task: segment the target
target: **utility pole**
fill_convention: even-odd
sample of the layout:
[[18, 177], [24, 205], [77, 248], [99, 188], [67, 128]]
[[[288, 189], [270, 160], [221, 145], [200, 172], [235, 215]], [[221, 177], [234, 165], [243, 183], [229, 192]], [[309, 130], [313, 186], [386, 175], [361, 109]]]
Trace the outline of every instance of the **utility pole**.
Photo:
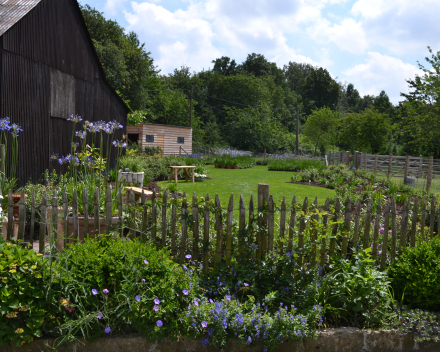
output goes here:
[[192, 104], [193, 94], [193, 86], [191, 86], [190, 89], [190, 110], [189, 123], [189, 127], [193, 128], [192, 127], [192, 109], [193, 111], [192, 107], [193, 103]]
[[299, 116], [300, 108], [298, 105], [296, 108], [297, 116], [296, 133], [296, 155], [299, 155]]

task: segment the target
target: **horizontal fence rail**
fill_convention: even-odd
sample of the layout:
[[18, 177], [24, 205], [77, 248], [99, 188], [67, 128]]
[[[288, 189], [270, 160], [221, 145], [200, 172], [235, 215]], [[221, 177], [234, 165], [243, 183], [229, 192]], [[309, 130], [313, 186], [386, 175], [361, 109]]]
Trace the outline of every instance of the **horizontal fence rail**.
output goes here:
[[[397, 212], [396, 200], [384, 198], [374, 205], [371, 200], [363, 205], [359, 199], [354, 205], [349, 201], [342, 205], [338, 198], [332, 205], [328, 197], [323, 206], [318, 206], [318, 198], [311, 201], [307, 198], [300, 205], [294, 195], [291, 201], [285, 198], [277, 205], [269, 192], [269, 185], [260, 184], [258, 188], [258, 198], [255, 203], [252, 195], [247, 206], [241, 194], [239, 198], [239, 208], [234, 210], [234, 194], [230, 197], [228, 207], [222, 207], [218, 195], [198, 198], [195, 192], [192, 197], [169, 195], [166, 190], [161, 194], [154, 192], [148, 199], [144, 191], [137, 200], [133, 190], [124, 191], [120, 188], [113, 195], [111, 185], [107, 189], [105, 198], [101, 199], [97, 187], [93, 196], [93, 204], [89, 204], [87, 190], [80, 195], [74, 190], [69, 204], [66, 192], [43, 193], [41, 204], [37, 204], [34, 191], [26, 203], [24, 191], [18, 203], [18, 217], [14, 217], [14, 207], [12, 193], [8, 194], [7, 230], [5, 236], [8, 241], [13, 237], [23, 241], [28, 228], [30, 245], [34, 244], [34, 237], [38, 238], [38, 252], [43, 253], [52, 250], [62, 250], [70, 244], [83, 240], [86, 235], [94, 237], [108, 232], [132, 239], [136, 238], [169, 248], [171, 255], [182, 264], [186, 254], [192, 254], [193, 259], [203, 263], [203, 271], [207, 271], [209, 266], [216, 265], [223, 261], [229, 266], [233, 256], [241, 259], [244, 252], [253, 252], [256, 260], [264, 259], [269, 253], [288, 253], [295, 256], [298, 266], [328, 264], [334, 254], [350, 257], [354, 249], [371, 249], [372, 255], [382, 269], [397, 257], [404, 247], [415, 246], [416, 242], [432, 238], [439, 230], [434, 217], [439, 210], [435, 199], [406, 199]], [[84, 214], [78, 215], [79, 204], [84, 210]], [[94, 209], [89, 213], [89, 206]]]

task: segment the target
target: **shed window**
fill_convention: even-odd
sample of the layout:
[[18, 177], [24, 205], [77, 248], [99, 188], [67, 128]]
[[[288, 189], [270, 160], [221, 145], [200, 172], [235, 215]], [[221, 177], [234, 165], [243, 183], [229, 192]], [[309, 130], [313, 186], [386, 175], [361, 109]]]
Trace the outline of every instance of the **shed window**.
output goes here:
[[180, 144], [184, 144], [184, 137], [177, 137], [177, 143]]
[[153, 143], [154, 141], [154, 135], [146, 135], [146, 142], [150, 142]]

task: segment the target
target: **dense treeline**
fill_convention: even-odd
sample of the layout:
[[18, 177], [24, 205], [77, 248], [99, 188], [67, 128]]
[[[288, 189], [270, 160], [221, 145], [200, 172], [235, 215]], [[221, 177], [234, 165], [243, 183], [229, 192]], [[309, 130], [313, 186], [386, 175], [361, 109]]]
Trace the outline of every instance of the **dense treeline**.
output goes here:
[[250, 53], [244, 62], [239, 63], [228, 57], [213, 59], [211, 69], [192, 73], [188, 67], [176, 68], [172, 74], [162, 75], [149, 54], [134, 32], [127, 33], [114, 21], [106, 20], [103, 14], [86, 5], [82, 8], [84, 17], [109, 82], [129, 104], [133, 111], [129, 118], [129, 123], [149, 122], [187, 126], [189, 122], [189, 99], [192, 93], [193, 109], [194, 146], [198, 147], [209, 146], [230, 146], [235, 148], [259, 151], [266, 149], [271, 152], [294, 151], [296, 135], [296, 107], [300, 107], [300, 146], [316, 153], [333, 149], [356, 150], [373, 153], [384, 153], [440, 156], [440, 122], [438, 94], [440, 67], [440, 58], [438, 53], [427, 59], [433, 70], [420, 66], [426, 75], [407, 81], [412, 90], [410, 94], [402, 94], [404, 100], [395, 107], [383, 90], [378, 96], [361, 96], [352, 83], [337, 82], [326, 69], [308, 64], [289, 62], [281, 68], [269, 61], [261, 54]]

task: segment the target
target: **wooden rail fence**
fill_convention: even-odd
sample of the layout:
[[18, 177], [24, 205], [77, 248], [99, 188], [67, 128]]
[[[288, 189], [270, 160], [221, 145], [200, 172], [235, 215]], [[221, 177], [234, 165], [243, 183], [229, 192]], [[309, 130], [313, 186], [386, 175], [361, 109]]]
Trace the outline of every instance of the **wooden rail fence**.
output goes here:
[[[247, 209], [242, 194], [239, 199], [239, 209], [234, 209], [234, 195], [230, 196], [228, 207], [222, 207], [218, 195], [211, 201], [208, 194], [203, 198], [198, 198], [195, 192], [191, 200], [184, 197], [178, 200], [176, 193], [169, 197], [166, 191], [160, 196], [155, 191], [149, 201], [144, 193], [138, 203], [131, 189], [125, 197], [120, 188], [116, 198], [112, 200], [112, 188], [108, 187], [104, 203], [100, 202], [99, 191], [95, 189], [93, 205], [93, 218], [89, 218], [87, 190], [80, 195], [84, 209], [83, 225], [79, 224], [78, 208], [80, 200], [75, 189], [72, 195], [72, 202], [68, 204], [66, 191], [49, 196], [44, 192], [41, 203], [37, 206], [34, 191], [30, 197], [30, 203], [26, 204], [23, 192], [19, 204], [19, 216], [14, 220], [13, 213], [12, 193], [8, 198], [8, 223], [6, 239], [10, 241], [16, 227], [16, 238], [24, 240], [25, 228], [29, 228], [29, 242], [33, 245], [36, 224], [39, 224], [38, 240], [40, 253], [47, 252], [46, 242], [57, 243], [59, 250], [80, 239], [78, 235], [81, 225], [85, 232], [93, 236], [114, 231], [133, 240], [137, 235], [143, 240], [151, 241], [162, 247], [168, 247], [177, 260], [183, 264], [185, 254], [191, 253], [194, 259], [203, 263], [204, 271], [208, 270], [209, 265], [218, 265], [223, 259], [229, 265], [234, 254], [240, 256], [254, 246], [256, 260], [264, 259], [268, 253], [273, 251], [295, 255], [299, 265], [325, 265], [336, 252], [347, 257], [356, 249], [371, 247], [373, 257], [383, 269], [390, 259], [394, 260], [405, 246], [414, 246], [417, 241], [433, 237], [439, 230], [435, 222], [435, 215], [438, 210], [435, 197], [429, 200], [425, 197], [420, 203], [416, 197], [412, 205], [407, 198], [403, 205], [401, 216], [397, 216], [395, 199], [387, 199], [384, 205], [380, 202], [375, 205], [370, 201], [365, 205], [360, 202], [342, 204], [338, 198], [333, 205], [328, 197], [323, 207], [318, 207], [317, 197], [310, 205], [307, 197], [301, 205], [294, 196], [289, 205], [284, 196], [280, 205], [275, 203], [267, 184], [259, 184], [256, 208], [252, 196]], [[111, 215], [115, 202], [117, 206], [117, 217]], [[62, 198], [61, 208], [58, 201], [60, 194]], [[238, 219], [234, 222], [234, 211]], [[430, 224], [425, 226], [428, 218]], [[48, 230], [50, 222], [53, 226]]]

